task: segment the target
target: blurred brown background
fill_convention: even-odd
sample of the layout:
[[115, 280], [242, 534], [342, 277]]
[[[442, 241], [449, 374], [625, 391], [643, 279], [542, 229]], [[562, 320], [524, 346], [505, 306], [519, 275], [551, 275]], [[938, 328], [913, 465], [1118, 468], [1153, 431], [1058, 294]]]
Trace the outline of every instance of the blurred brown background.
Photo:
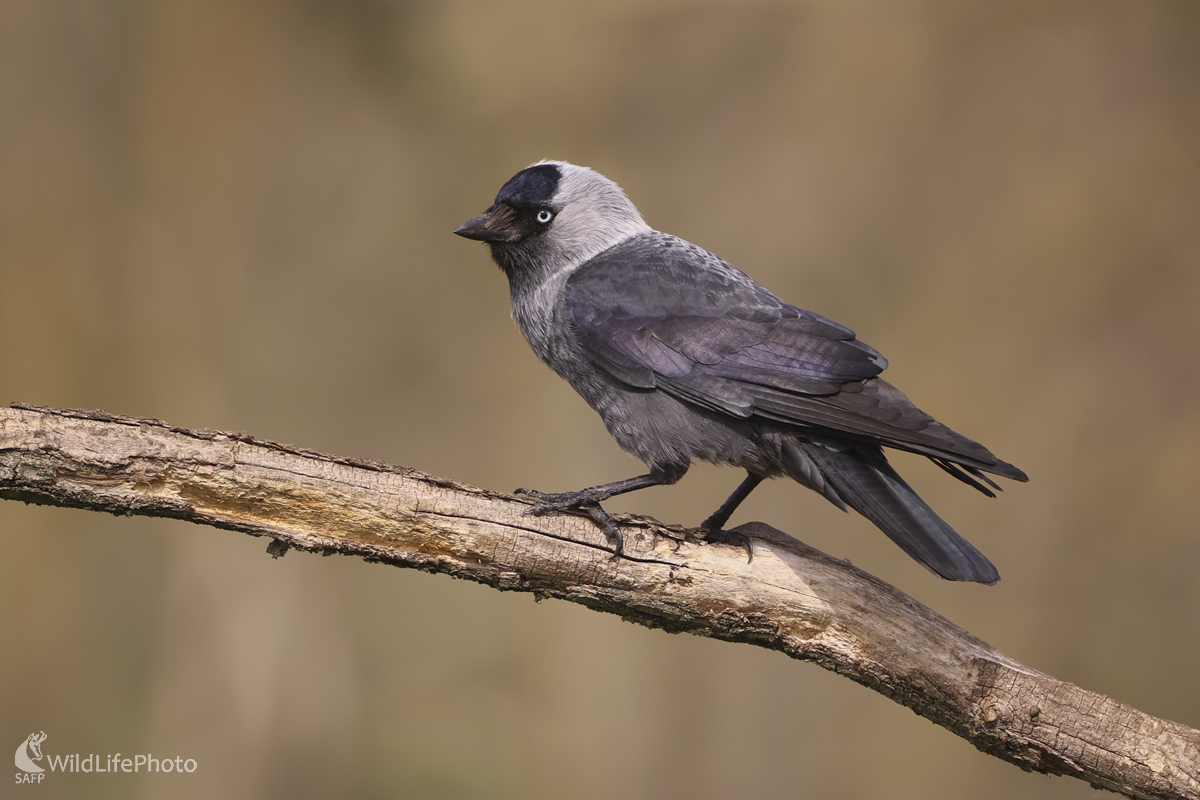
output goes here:
[[[591, 165], [622, 184], [653, 225], [711, 248], [787, 299], [849, 325], [893, 362], [888, 376], [925, 409], [1027, 470], [1033, 480], [990, 502], [915, 457], [895, 460], [926, 498], [999, 565], [997, 588], [939, 583], [859, 517], [844, 516], [810, 492], [779, 481], [761, 489], [734, 520], [764, 519], [884, 577], [1024, 663], [1161, 716], [1200, 727], [1200, 537], [1195, 512], [1200, 434], [1200, 8], [1194, 1], [689, 3], [664, 0], [605, 3], [426, 1], [129, 2], [0, 1], [0, 401], [97, 408], [256, 435], [349, 456], [396, 462], [491, 488], [571, 489], [636, 474], [590, 410], [531, 354], [508, 317], [506, 287], [483, 248], [450, 235], [453, 226], [483, 210], [511, 174], [543, 156]], [[49, 775], [40, 797], [782, 798], [1087, 797], [1101, 794], [1080, 782], [1025, 774], [852, 682], [772, 652], [644, 629], [576, 607], [352, 560], [266, 556], [265, 541], [210, 528], [0, 502], [0, 745], [46, 730], [45, 752], [195, 757], [193, 775]], [[636, 494], [611, 507], [696, 525], [741, 478], [733, 471], [700, 466], [679, 486]]]

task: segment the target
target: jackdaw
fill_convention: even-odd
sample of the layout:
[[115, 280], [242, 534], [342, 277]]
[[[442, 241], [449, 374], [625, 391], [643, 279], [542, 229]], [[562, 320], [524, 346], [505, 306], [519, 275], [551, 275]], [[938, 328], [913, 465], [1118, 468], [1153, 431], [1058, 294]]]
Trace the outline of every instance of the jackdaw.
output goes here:
[[764, 478], [785, 475], [820, 494], [842, 510], [852, 508], [870, 520], [915, 560], [943, 579], [994, 584], [1000, 577], [991, 562], [942, 520], [888, 464], [882, 446], [923, 454], [948, 473], [991, 497], [998, 487], [984, 472], [1026, 482], [1026, 474], [919, 410], [903, 393], [879, 377], [888, 361], [844, 326], [780, 300], [737, 268], [692, 243], [651, 228], [616, 183], [590, 169], [558, 161], [541, 161], [519, 172], [502, 187], [491, 207], [453, 232], [486, 243], [509, 282], [513, 318], [539, 358], [569, 383], [599, 415], [619, 446], [649, 465], [649, 474], [568, 493], [521, 492], [540, 501], [533, 513], [571, 509], [589, 514], [605, 531], [620, 557], [622, 533], [599, 503], [618, 494], [679, 481], [695, 459], [741, 467], [749, 474], [734, 492], [702, 525], [710, 540], [751, 546], [746, 536], [722, 530], [733, 511]]

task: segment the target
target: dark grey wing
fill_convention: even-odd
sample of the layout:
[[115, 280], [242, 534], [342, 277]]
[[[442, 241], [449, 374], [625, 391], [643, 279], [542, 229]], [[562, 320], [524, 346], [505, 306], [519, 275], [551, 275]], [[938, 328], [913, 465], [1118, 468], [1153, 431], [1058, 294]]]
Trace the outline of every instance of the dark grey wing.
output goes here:
[[565, 300], [575, 330], [593, 361], [620, 381], [637, 388], [658, 388], [698, 405], [744, 418], [756, 415], [789, 424], [836, 431], [873, 442], [928, 455], [954, 475], [987, 490], [952, 464], [961, 464], [975, 477], [977, 469], [1023, 480], [1025, 476], [975, 442], [950, 430], [917, 408], [901, 392], [875, 377], [887, 367], [886, 360], [842, 325], [783, 302], [735, 268], [710, 253], [673, 236], [655, 233], [637, 236], [597, 256], [568, 279]]
[[[784, 303], [740, 271], [715, 256], [676, 237], [656, 233], [635, 237], [601, 254], [569, 277], [565, 298], [573, 324], [588, 352], [610, 373], [633, 386], [666, 388], [677, 382], [679, 392], [695, 391], [694, 401], [742, 416], [753, 414], [750, 398], [737, 384], [761, 384], [789, 392], [811, 395], [836, 394], [845, 382], [876, 376], [886, 367], [886, 360], [870, 347], [856, 340], [852, 331], [818, 315]], [[711, 387], [696, 379], [703, 374], [719, 378]]]

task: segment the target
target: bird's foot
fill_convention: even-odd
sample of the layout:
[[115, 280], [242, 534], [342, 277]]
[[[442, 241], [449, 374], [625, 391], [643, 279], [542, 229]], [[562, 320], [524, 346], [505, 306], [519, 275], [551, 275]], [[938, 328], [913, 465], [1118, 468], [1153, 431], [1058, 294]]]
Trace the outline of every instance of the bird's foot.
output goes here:
[[614, 549], [612, 560], [619, 559], [623, 551], [623, 535], [619, 527], [611, 517], [600, 505], [598, 494], [589, 490], [560, 493], [545, 493], [533, 490], [519, 488], [513, 493], [527, 496], [540, 502], [525, 512], [532, 515], [539, 515], [560, 511], [577, 511], [587, 515], [603, 530]]
[[594, 504], [608, 497], [602, 497], [589, 489], [572, 492], [554, 493], [548, 493], [522, 488], [515, 489], [513, 494], [524, 495], [539, 502], [527, 513], [538, 515], [556, 511], [579, 509], [590, 503]]
[[748, 555], [748, 563], [753, 561], [753, 550], [750, 538], [743, 533], [725, 530], [719, 527], [709, 527], [701, 525], [705, 531], [705, 541], [710, 544], [726, 544], [743, 547]]

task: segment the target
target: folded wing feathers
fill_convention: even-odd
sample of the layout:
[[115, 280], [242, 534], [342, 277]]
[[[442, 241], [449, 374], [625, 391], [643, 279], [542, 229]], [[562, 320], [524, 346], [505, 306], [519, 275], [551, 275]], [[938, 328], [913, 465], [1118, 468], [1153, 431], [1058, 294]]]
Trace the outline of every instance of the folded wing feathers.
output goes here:
[[657, 232], [627, 240], [569, 278], [566, 298], [573, 325], [588, 353], [614, 377], [632, 387], [662, 389], [697, 405], [743, 418], [755, 415], [802, 428], [829, 429], [855, 438], [926, 455], [958, 479], [989, 495], [995, 486], [981, 471], [1025, 481], [1025, 473], [993, 456], [984, 446], [947, 428], [914, 405], [903, 393], [878, 377], [888, 362], [847, 328], [814, 313], [786, 304], [725, 262], [690, 243]]

